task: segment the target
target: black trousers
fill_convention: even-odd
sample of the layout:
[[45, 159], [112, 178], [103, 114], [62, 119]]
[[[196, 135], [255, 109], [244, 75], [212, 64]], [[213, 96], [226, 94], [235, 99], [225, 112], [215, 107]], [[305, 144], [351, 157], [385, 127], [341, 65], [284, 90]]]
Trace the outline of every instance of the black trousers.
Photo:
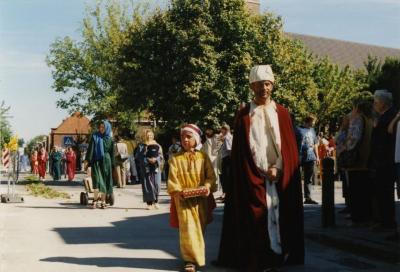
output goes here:
[[231, 182], [231, 157], [229, 156], [227, 156], [222, 159], [222, 160], [220, 180], [223, 192], [224, 193], [226, 193], [227, 189], [227, 185]]
[[366, 222], [371, 219], [372, 203], [371, 193], [372, 183], [370, 179], [368, 174], [368, 170], [359, 170], [355, 171], [347, 171], [348, 177], [349, 190], [350, 200], [350, 211], [353, 222], [358, 223]]
[[395, 169], [394, 164], [393, 166], [381, 167], [376, 170], [376, 174], [374, 177], [374, 195], [377, 201], [378, 207], [378, 217], [381, 224], [385, 227], [390, 228], [396, 228], [395, 213], [395, 198], [394, 193], [395, 173]]
[[304, 177], [304, 181], [303, 185], [304, 189], [304, 199], [311, 199], [311, 185], [314, 184], [314, 167], [315, 163], [314, 161], [310, 161], [308, 162], [303, 162], [302, 165], [303, 173]]

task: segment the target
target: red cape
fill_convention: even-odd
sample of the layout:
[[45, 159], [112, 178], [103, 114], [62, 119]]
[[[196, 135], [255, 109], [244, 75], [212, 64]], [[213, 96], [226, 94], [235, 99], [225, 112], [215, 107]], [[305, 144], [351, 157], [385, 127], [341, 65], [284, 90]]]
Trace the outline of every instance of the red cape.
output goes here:
[[[250, 103], [239, 112], [236, 118], [231, 156], [232, 160], [232, 183], [228, 185], [224, 210], [223, 224], [218, 263], [224, 266], [244, 268], [249, 271], [255, 271], [266, 258], [266, 250], [270, 248], [267, 227], [266, 191], [264, 181], [251, 155], [249, 138], [250, 130]], [[304, 264], [304, 226], [301, 181], [299, 167], [298, 150], [293, 125], [288, 110], [282, 106], [277, 104], [277, 109], [281, 139], [281, 149], [283, 161], [283, 175], [277, 186], [280, 202], [280, 230], [283, 253], [289, 255], [286, 263], [299, 264]]]

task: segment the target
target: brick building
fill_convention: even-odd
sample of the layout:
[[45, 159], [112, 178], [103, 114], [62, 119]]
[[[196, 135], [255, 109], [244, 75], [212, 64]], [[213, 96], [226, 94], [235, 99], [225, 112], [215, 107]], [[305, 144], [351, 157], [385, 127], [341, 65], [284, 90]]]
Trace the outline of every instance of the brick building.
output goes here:
[[66, 119], [62, 121], [62, 123], [56, 128], [52, 128], [49, 139], [49, 146], [50, 148], [54, 146], [65, 147], [73, 144], [73, 142], [78, 140], [78, 138], [82, 139], [86, 139], [90, 132], [90, 120], [78, 112], [77, 112], [72, 115]]

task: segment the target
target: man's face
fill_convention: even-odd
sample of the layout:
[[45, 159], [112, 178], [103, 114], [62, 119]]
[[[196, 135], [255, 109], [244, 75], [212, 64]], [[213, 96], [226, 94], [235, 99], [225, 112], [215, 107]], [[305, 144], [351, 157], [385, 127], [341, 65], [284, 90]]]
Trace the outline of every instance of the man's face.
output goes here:
[[182, 147], [183, 147], [185, 151], [189, 151], [194, 148], [196, 147], [196, 141], [194, 136], [193, 133], [187, 131], [183, 131], [181, 135], [181, 141]]
[[213, 135], [213, 130], [211, 129], [206, 129], [205, 133], [208, 138], [212, 137]]
[[265, 80], [267, 81], [260, 81], [251, 83], [250, 86], [254, 94], [255, 98], [256, 101], [263, 102], [267, 101], [271, 96], [272, 95], [273, 85], [271, 81]]
[[384, 110], [385, 106], [385, 104], [380, 100], [375, 98], [373, 103], [373, 107], [374, 109], [377, 113], [382, 114]]

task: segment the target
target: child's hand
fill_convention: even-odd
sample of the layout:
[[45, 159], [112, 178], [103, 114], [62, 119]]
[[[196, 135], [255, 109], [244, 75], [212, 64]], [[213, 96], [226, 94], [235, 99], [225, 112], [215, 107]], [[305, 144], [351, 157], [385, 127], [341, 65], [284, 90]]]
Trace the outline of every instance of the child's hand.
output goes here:
[[173, 195], [173, 197], [175, 197], [182, 201], [186, 199], [183, 197], [183, 193], [181, 192], [175, 192]]
[[207, 186], [205, 186], [207, 190], [207, 192], [206, 196], [208, 197], [209, 196], [211, 192], [209, 187]]

